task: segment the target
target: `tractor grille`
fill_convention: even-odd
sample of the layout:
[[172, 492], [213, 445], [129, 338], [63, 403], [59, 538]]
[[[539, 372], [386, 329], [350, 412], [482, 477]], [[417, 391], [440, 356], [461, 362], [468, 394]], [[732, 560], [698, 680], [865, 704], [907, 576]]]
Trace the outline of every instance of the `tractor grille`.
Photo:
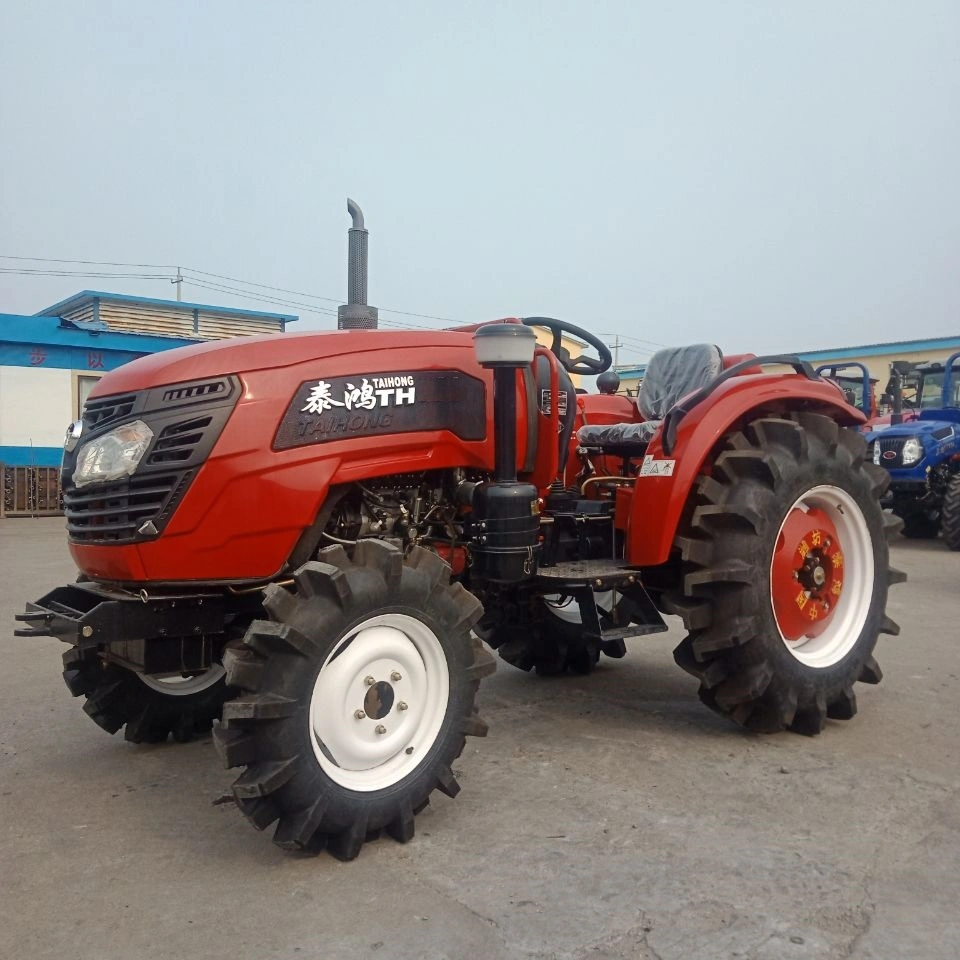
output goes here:
[[902, 454], [903, 448], [906, 438], [881, 438], [874, 442], [879, 443], [880, 455], [879, 464], [887, 468], [894, 468], [902, 466]]
[[[161, 532], [214, 447], [240, 395], [239, 383], [233, 376], [154, 388], [140, 392], [88, 400], [84, 410], [84, 436], [78, 449], [64, 453], [62, 480], [64, 508], [70, 540], [81, 543], [129, 543], [153, 538]], [[85, 442], [92, 442], [118, 424], [136, 419], [143, 420], [154, 433], [152, 444], [133, 476], [113, 482], [88, 484], [77, 489], [72, 481], [77, 456]]]
[[87, 431], [103, 428], [115, 422], [119, 422], [130, 415], [137, 400], [137, 394], [129, 394], [127, 395], [115, 396], [88, 400], [85, 406], [83, 414], [84, 425]]
[[210, 426], [213, 417], [206, 416], [194, 418], [165, 427], [154, 441], [153, 448], [147, 459], [148, 464], [177, 464], [185, 462], [191, 458], [197, 445], [203, 440], [204, 430]]
[[176, 472], [147, 474], [108, 484], [95, 484], [80, 489], [71, 486], [64, 490], [64, 503], [68, 534], [76, 542], [128, 542], [137, 538], [139, 529], [150, 520], [159, 529], [158, 519], [169, 515], [189, 484], [190, 472]]
[[174, 387], [164, 390], [162, 398], [163, 403], [182, 403], [193, 401], [214, 399], [219, 396], [226, 396], [230, 389], [230, 381], [226, 377], [214, 380], [195, 383], [183, 386]]

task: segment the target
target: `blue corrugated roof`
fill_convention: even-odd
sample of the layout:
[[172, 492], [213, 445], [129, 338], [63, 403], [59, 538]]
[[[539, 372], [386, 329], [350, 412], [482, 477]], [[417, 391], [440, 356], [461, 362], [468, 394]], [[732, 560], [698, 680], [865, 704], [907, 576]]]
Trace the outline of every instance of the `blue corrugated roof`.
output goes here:
[[960, 335], [945, 337], [877, 343], [830, 349], [822, 349], [810, 351], [800, 351], [795, 354], [802, 359], [810, 360], [854, 357], [873, 354], [878, 355], [887, 355], [932, 350], [955, 350], [960, 348]]
[[[878, 355], [891, 355], [932, 350], [945, 350], [954, 351], [960, 349], [960, 335], [945, 337], [887, 342], [809, 351], [788, 352], [788, 354], [807, 361], [842, 359], [873, 354]], [[632, 366], [621, 366], [616, 368], [616, 372], [623, 378], [630, 379], [645, 376], [646, 364]]]
[[34, 316], [58, 316], [62, 313], [96, 301], [136, 304], [169, 308], [197, 310], [208, 313], [257, 319], [272, 319], [290, 323], [300, 318], [296, 315], [247, 310], [190, 302], [131, 296], [105, 292], [85, 290], [41, 310]]
[[199, 340], [111, 330], [107, 331], [86, 331], [61, 325], [60, 317], [49, 315], [26, 316], [0, 313], [0, 341], [30, 344], [41, 344], [128, 351], [139, 353], [151, 353], [200, 342]]
[[645, 376], [646, 364], [631, 366], [618, 366], [612, 369], [623, 379], [638, 378]]

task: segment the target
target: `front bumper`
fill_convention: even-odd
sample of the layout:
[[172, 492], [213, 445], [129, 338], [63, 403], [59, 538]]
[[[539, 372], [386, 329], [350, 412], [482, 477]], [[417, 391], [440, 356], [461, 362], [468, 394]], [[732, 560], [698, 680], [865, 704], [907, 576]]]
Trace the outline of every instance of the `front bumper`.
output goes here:
[[223, 644], [229, 601], [225, 594], [203, 594], [169, 595], [153, 597], [112, 590], [93, 583], [60, 586], [33, 603], [27, 603], [25, 613], [16, 615], [16, 620], [28, 625], [15, 631], [15, 635], [25, 637], [54, 636], [85, 651], [142, 673], [196, 672], [209, 668]]

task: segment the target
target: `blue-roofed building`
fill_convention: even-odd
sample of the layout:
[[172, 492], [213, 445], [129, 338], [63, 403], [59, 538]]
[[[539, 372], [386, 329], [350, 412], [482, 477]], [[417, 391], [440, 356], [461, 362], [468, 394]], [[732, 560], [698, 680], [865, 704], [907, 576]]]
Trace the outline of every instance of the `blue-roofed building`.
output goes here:
[[96, 381], [107, 372], [138, 357], [203, 341], [246, 335], [283, 332], [288, 323], [298, 320], [297, 316], [89, 291], [85, 291], [30, 316], [0, 313], [0, 460], [2, 487], [0, 515], [26, 511], [27, 500], [39, 498], [24, 485], [32, 482], [24, 470], [59, 467], [65, 428], [81, 414], [85, 400]]
[[[890, 363], [894, 360], [905, 360], [915, 363], [927, 361], [943, 362], [950, 356], [960, 350], [960, 334], [954, 336], [907, 340], [797, 352], [793, 354], [817, 367], [830, 364], [860, 362], [867, 368], [872, 379], [879, 382], [881, 391], [890, 377]], [[621, 380], [620, 392], [634, 395], [645, 374], [646, 364], [616, 367]]]

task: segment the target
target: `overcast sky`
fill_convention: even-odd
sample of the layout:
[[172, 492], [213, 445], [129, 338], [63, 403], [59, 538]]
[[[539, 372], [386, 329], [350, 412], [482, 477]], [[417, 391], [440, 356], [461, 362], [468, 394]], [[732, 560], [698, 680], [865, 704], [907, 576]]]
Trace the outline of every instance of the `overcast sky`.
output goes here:
[[[362, 206], [370, 232], [370, 301], [377, 306], [464, 321], [544, 313], [629, 341], [620, 351], [621, 362], [643, 359], [655, 345], [711, 340], [730, 352], [788, 350], [960, 333], [960, 4], [955, 0], [840, 0], [792, 2], [381, 2], [57, 2], [6, 0], [0, 5], [0, 255], [173, 265], [343, 300], [348, 194]], [[169, 280], [0, 275], [0, 312], [33, 312], [85, 287], [172, 298]], [[301, 313], [304, 327], [330, 327], [331, 317], [184, 284], [184, 299]], [[442, 322], [381, 312], [385, 319], [442, 327]], [[1, 260], [0, 268], [49, 268], [43, 264]]]

